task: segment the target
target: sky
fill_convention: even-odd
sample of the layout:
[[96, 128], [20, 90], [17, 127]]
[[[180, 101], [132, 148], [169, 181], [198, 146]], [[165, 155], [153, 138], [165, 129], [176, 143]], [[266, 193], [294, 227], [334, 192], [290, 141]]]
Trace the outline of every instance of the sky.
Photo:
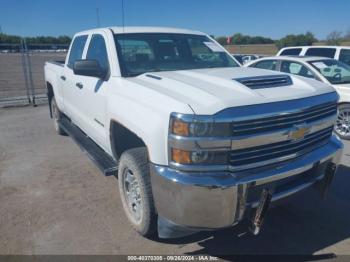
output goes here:
[[[350, 0], [171, 0], [124, 0], [125, 26], [167, 26], [199, 30], [217, 36], [225, 36], [240, 33], [251, 35], [259, 35], [277, 39], [289, 34], [296, 34], [311, 31], [320, 39], [325, 39], [328, 34], [334, 30], [346, 32], [350, 30]], [[122, 25], [121, 0], [55, 0], [0, 0], [0, 25], [3, 33], [29, 36], [48, 35], [52, 36], [65, 35], [73, 36], [75, 32], [98, 27], [97, 11], [98, 7], [101, 27]]]

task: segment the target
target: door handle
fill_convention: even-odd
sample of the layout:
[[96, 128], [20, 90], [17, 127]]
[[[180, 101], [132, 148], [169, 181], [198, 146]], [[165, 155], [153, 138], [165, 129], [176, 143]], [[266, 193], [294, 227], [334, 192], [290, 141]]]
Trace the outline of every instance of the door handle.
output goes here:
[[60, 78], [64, 81], [66, 80], [66, 77], [62, 75]]
[[84, 88], [83, 87], [83, 84], [81, 82], [77, 82], [79, 83], [76, 83], [76, 86], [80, 89]]

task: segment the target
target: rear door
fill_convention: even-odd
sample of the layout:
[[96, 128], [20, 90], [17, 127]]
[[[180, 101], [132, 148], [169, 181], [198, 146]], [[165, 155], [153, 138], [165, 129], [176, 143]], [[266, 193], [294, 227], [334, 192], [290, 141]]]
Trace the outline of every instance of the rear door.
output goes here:
[[75, 75], [73, 71], [73, 65], [76, 60], [82, 59], [86, 43], [88, 39], [88, 35], [80, 35], [75, 37], [72, 43], [65, 67], [61, 76], [62, 82], [63, 82], [62, 89], [64, 100], [66, 114], [71, 118], [73, 122], [77, 123], [80, 126], [82, 122], [82, 112], [78, 105], [77, 101], [82, 98], [81, 96], [81, 92], [80, 88], [76, 85], [78, 76]]

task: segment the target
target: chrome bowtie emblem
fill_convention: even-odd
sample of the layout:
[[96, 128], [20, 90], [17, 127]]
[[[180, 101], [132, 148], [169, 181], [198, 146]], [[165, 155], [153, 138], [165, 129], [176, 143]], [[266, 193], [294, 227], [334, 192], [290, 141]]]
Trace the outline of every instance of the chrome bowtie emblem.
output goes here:
[[294, 125], [292, 130], [289, 133], [288, 137], [292, 140], [298, 140], [302, 139], [307, 135], [310, 130], [310, 127], [307, 127], [306, 124], [301, 124], [299, 125]]

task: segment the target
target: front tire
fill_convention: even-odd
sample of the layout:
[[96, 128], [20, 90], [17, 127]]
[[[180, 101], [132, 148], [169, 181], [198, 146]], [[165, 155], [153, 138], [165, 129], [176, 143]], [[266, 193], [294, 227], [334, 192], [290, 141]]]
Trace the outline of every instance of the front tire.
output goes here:
[[119, 162], [118, 173], [118, 177], [119, 191], [124, 209], [127, 216], [132, 225], [141, 236], [151, 237], [156, 233], [157, 217], [155, 210], [151, 186], [149, 170], [149, 165], [146, 148], [135, 148], [125, 151], [122, 155]]
[[346, 104], [340, 104], [338, 107], [338, 114], [337, 119], [334, 130], [340, 138], [347, 140], [350, 140], [350, 104], [348, 103]]
[[57, 104], [55, 100], [55, 97], [53, 97], [51, 101], [51, 107], [52, 117], [54, 121], [54, 126], [57, 134], [65, 136], [67, 135], [65, 131], [63, 130], [59, 124], [59, 121], [61, 117], [61, 113], [59, 109], [58, 108]]

